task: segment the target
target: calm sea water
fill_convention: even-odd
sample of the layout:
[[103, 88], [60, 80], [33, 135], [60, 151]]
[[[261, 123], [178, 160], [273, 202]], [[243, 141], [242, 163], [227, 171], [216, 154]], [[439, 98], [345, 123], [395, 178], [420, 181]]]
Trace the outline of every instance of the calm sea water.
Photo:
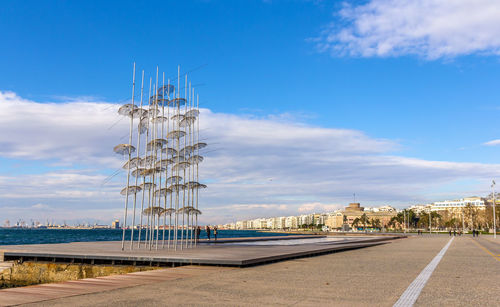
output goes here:
[[[122, 238], [122, 230], [118, 229], [28, 229], [6, 228], [0, 228], [0, 245], [38, 244], [51, 243], [85, 242], [90, 241], [120, 241]], [[218, 230], [218, 238], [247, 237], [271, 236], [278, 235], [288, 235], [281, 233], [260, 232], [252, 230]], [[126, 238], [130, 240], [130, 230], [126, 230]], [[200, 238], [206, 238], [206, 232], [202, 230]], [[135, 231], [134, 237], [137, 238], [138, 232]], [[143, 230], [142, 238], [146, 232]], [[160, 229], [160, 239], [162, 234]], [[168, 232], [166, 230], [166, 238]]]

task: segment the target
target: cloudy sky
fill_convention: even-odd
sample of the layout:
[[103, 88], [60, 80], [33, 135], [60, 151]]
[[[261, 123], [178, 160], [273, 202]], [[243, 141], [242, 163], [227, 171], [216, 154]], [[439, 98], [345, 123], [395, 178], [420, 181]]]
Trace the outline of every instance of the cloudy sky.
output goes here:
[[365, 206], [388, 204], [399, 206], [488, 193], [490, 181], [500, 173], [500, 139], [497, 122], [500, 111], [498, 84], [500, 73], [500, 2], [492, 0], [422, 0], [372, 0], [364, 1], [191, 1], [141, 4], [125, 1], [117, 2], [7, 1], [0, 13], [0, 27], [4, 29], [0, 59], [0, 219], [52, 221], [109, 223], [122, 215], [123, 198], [119, 193], [125, 182], [124, 172], [110, 179], [124, 161], [112, 152], [114, 145], [126, 142], [129, 123], [118, 116], [117, 108], [131, 99], [132, 62], [149, 77], [157, 67], [175, 79], [177, 64], [189, 76], [201, 97], [201, 137], [209, 144], [201, 170], [202, 179], [210, 187], [201, 193], [202, 223], [222, 223], [240, 219], [326, 211], [346, 206], [355, 197]]

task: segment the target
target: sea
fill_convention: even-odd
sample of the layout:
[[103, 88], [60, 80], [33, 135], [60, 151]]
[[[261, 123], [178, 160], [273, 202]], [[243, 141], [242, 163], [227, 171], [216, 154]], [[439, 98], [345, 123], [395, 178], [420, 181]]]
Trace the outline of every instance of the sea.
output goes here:
[[[122, 237], [122, 229], [48, 229], [26, 228], [0, 228], [0, 245], [42, 244], [99, 241], [121, 241]], [[218, 230], [218, 238], [254, 237], [282, 235], [289, 235], [286, 233], [282, 233], [262, 232], [254, 230]], [[131, 235], [130, 230], [126, 230], [125, 238], [129, 240]], [[202, 239], [207, 238], [205, 230], [203, 230], [200, 235]], [[134, 236], [134, 240], [136, 239], [139, 231], [135, 230]], [[168, 230], [165, 230], [165, 238], [167, 238]], [[145, 237], [145, 230], [143, 230], [142, 237]], [[162, 230], [160, 230], [160, 240], [162, 236]]]

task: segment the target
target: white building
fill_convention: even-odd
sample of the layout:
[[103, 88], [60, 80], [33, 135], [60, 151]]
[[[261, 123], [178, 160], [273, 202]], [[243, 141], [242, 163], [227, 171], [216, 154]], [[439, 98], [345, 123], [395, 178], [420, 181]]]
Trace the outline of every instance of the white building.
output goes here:
[[296, 229], [297, 227], [297, 217], [295, 216], [289, 216], [285, 218], [285, 228], [292, 229]]
[[265, 228], [272, 229], [276, 229], [275, 226], [274, 218], [267, 218], [266, 221], [267, 227]]
[[467, 198], [463, 198], [458, 200], [448, 200], [444, 201], [436, 202], [431, 205], [431, 211], [445, 211], [443, 210], [454, 211], [461, 210], [469, 205], [470, 205], [479, 209], [485, 209], [485, 202], [479, 197], [471, 197]]
[[320, 213], [322, 214], [315, 214], [314, 217], [314, 224], [317, 225], [323, 225], [325, 224], [328, 217], [328, 214], [324, 213]]
[[422, 212], [427, 213], [431, 210], [432, 205], [430, 204], [421, 204], [417, 205], [413, 205], [409, 207], [409, 209], [419, 214]]
[[396, 209], [394, 207], [387, 205], [379, 207], [378, 207], [376, 212], [396, 212]]
[[383, 206], [377, 207], [365, 207], [364, 210], [366, 212], [395, 212], [397, 211], [394, 207], [387, 205]]
[[247, 222], [248, 221], [237, 221], [236, 224], [236, 229], [241, 230], [243, 230], [248, 229]]
[[313, 224], [314, 220], [314, 214], [308, 214], [306, 215], [299, 215], [301, 216], [297, 217], [298, 219], [298, 226], [304, 225], [308, 225]]

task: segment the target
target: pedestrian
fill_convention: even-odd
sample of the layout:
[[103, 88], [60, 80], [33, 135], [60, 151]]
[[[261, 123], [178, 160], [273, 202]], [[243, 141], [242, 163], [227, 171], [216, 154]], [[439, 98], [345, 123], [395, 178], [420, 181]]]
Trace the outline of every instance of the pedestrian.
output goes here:
[[210, 241], [210, 228], [207, 224], [206, 229], [208, 241]]
[[200, 238], [201, 228], [199, 225], [196, 229], [196, 241], [199, 241]]
[[456, 236], [456, 229], [454, 229], [453, 232], [453, 236]]
[[473, 236], [474, 238], [476, 234], [475, 231], [475, 230], [474, 228], [472, 232]]
[[214, 226], [213, 228], [214, 238], [215, 242], [217, 239], [217, 230], [218, 230], [217, 226]]
[[452, 232], [451, 233], [451, 228], [449, 231], [449, 236], [451, 236]]

